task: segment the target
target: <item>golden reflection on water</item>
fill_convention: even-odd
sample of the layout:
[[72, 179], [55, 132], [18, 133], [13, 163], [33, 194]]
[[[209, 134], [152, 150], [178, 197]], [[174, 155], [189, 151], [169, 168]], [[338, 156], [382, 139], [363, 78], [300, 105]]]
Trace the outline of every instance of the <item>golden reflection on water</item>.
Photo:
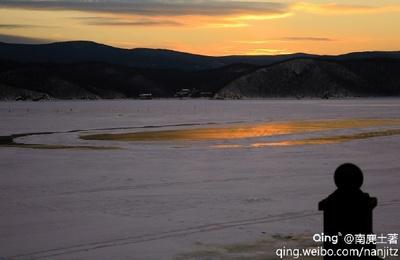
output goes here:
[[[345, 119], [343, 120], [330, 120], [308, 121], [275, 122], [259, 124], [238, 125], [229, 127], [211, 128], [200, 128], [154, 131], [127, 133], [122, 133], [110, 134], [112, 133], [86, 135], [80, 136], [81, 139], [86, 140], [130, 141], [153, 141], [202, 140], [213, 140], [236, 139], [273, 136], [287, 134], [295, 134], [322, 131], [331, 130], [357, 128], [384, 126], [393, 126], [400, 125], [400, 119]], [[274, 145], [286, 145], [280, 142]], [[328, 143], [331, 140], [324, 140]], [[253, 144], [256, 145], [265, 145], [263, 144]], [[325, 141], [320, 139], [320, 142]], [[314, 142], [310, 140], [308, 142]]]
[[387, 136], [400, 135], [400, 129], [390, 129], [392, 130], [387, 130], [367, 132], [346, 135], [330, 136], [321, 137], [304, 139], [296, 140], [288, 140], [276, 142], [267, 142], [255, 143], [248, 145], [218, 145], [210, 146], [213, 148], [223, 149], [244, 148], [259, 148], [277, 146], [286, 146], [309, 145], [332, 144], [336, 143], [340, 143], [349, 141], [366, 139], [376, 137], [382, 137]]
[[218, 145], [214, 145], [210, 146], [211, 148], [226, 149], [242, 148], [246, 147], [244, 145], [236, 144], [220, 144]]

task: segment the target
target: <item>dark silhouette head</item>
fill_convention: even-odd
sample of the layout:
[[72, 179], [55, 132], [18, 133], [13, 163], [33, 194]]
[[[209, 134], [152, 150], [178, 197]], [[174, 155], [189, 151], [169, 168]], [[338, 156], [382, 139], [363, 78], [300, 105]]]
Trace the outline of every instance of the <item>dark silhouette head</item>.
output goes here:
[[363, 174], [360, 168], [357, 166], [353, 164], [349, 163], [347, 163], [340, 165], [336, 170], [334, 175], [334, 179], [335, 183], [338, 188], [338, 189], [347, 190], [357, 190], [362, 186], [363, 182]]

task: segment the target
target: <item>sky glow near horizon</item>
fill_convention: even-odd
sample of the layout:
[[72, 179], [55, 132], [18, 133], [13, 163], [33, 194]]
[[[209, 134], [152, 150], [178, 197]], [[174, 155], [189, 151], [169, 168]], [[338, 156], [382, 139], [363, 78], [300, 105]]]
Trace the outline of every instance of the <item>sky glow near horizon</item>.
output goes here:
[[264, 54], [268, 55], [301, 52], [320, 54], [338, 54], [356, 51], [375, 50], [400, 50], [400, 1], [396, 0], [309, 0], [299, 1], [279, 0], [259, 1], [235, 0], [196, 0], [192, 1], [176, 0], [14, 0], [0, 0], [0, 41], [23, 43], [39, 43], [75, 40], [88, 40], [124, 48], [146, 47], [151, 48], [163, 48], [208, 55], [223, 55], [240, 54], [257, 55]]

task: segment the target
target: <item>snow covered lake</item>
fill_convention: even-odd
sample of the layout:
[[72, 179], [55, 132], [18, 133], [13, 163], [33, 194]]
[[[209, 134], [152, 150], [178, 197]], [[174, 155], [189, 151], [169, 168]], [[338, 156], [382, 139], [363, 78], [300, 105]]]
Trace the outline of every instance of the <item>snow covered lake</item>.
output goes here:
[[318, 202], [334, 191], [333, 172], [343, 162], [354, 162], [364, 171], [364, 191], [378, 198], [378, 206], [374, 212], [374, 229], [376, 233], [400, 233], [400, 99], [383, 99], [314, 100], [135, 100], [20, 102], [0, 102], [0, 259], [265, 259], [276, 259], [275, 250], [283, 246], [303, 247], [315, 245], [309, 236], [322, 232], [322, 214], [318, 210]]

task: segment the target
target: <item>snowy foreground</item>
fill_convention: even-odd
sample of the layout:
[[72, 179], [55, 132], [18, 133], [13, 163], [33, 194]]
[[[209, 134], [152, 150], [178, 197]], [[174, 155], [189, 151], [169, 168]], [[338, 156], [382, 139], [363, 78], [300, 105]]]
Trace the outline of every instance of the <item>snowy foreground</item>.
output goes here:
[[[0, 102], [0, 136], [27, 133], [52, 132], [46, 134], [22, 136], [14, 140], [17, 144], [0, 146], [0, 259], [258, 259], [276, 259], [275, 250], [280, 247], [297, 247], [316, 246], [309, 236], [322, 232], [322, 215], [317, 209], [318, 202], [334, 191], [333, 172], [338, 165], [348, 161], [358, 164], [364, 171], [365, 179], [363, 190], [378, 198], [378, 206], [375, 210], [374, 228], [376, 233], [400, 233], [400, 134], [317, 144], [250, 146], [257, 142], [272, 143], [328, 136], [352, 135], [361, 132], [400, 129], [398, 122], [324, 130], [274, 136], [213, 140], [162, 140], [144, 141], [81, 140], [80, 136], [103, 133], [124, 133], [248, 125], [270, 122], [285, 122], [309, 120], [362, 119], [400, 119], [400, 99], [357, 99], [353, 100], [242, 100], [236, 101], [192, 100], [11, 102]], [[20, 144], [37, 144], [37, 146], [25, 146]]]

